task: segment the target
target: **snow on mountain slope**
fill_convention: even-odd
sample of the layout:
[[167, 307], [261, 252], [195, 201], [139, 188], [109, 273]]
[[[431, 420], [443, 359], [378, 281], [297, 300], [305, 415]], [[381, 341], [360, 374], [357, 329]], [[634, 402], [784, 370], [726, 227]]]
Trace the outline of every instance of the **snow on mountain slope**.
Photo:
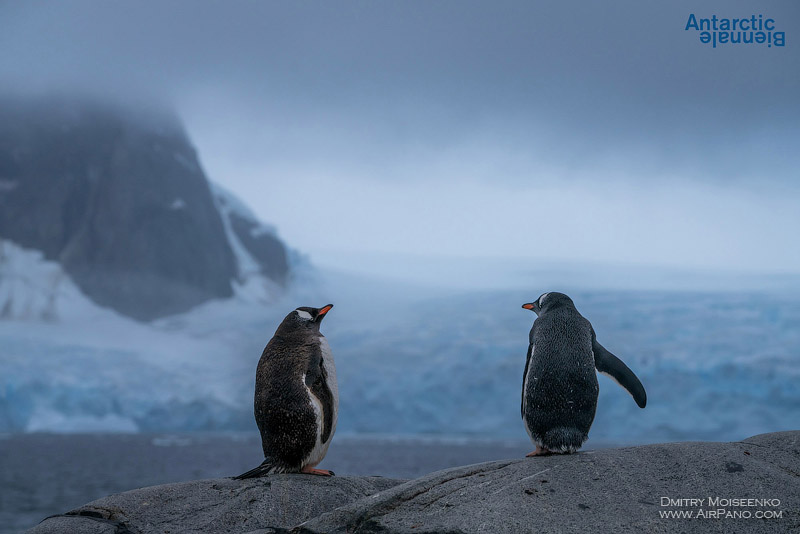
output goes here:
[[61, 317], [59, 308], [66, 302], [70, 303], [71, 312], [82, 315], [91, 314], [97, 308], [89, 299], [84, 296], [57, 262], [45, 260], [42, 252], [23, 248], [9, 241], [0, 240], [0, 319], [12, 319], [54, 321]]
[[[268, 305], [239, 297], [207, 303], [186, 314], [151, 324], [141, 323], [97, 306], [81, 295], [66, 277], [62, 281], [53, 316], [48, 295], [32, 291], [25, 296], [24, 302], [34, 304], [0, 323], [0, 431], [145, 431], [248, 429], [251, 425], [252, 386], [255, 364], [275, 325], [296, 304], [282, 301], [293, 300], [288, 294]], [[21, 256], [41, 272], [58, 273], [58, 267], [50, 262], [36, 262], [36, 252], [22, 251]], [[41, 320], [41, 308], [48, 312], [47, 320]]]

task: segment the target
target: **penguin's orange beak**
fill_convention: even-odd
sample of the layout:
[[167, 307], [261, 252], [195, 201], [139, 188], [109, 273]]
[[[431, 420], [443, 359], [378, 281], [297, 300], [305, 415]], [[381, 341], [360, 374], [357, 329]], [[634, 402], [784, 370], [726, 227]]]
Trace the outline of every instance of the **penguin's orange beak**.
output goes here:
[[527, 303], [522, 305], [522, 308], [530, 310], [533, 310], [534, 306], [534, 303]]
[[327, 313], [328, 312], [333, 308], [333, 304], [329, 304], [319, 309], [319, 310], [317, 314], [314, 319], [315, 324], [316, 323], [320, 323], [324, 318]]

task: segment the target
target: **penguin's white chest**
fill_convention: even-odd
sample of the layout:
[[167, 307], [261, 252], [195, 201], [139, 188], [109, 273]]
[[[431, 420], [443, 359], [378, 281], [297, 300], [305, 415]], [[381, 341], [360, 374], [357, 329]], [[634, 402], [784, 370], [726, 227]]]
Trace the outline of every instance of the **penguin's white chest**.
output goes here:
[[307, 386], [311, 404], [316, 415], [317, 431], [316, 443], [308, 458], [304, 462], [304, 466], [308, 466], [313, 467], [320, 463], [325, 456], [336, 429], [338, 417], [338, 402], [339, 400], [338, 389], [334, 359], [328, 343], [323, 335], [319, 338], [324, 368], [327, 376], [327, 385], [331, 392], [333, 401], [331, 431], [326, 442], [322, 442], [322, 436], [324, 425], [324, 413], [321, 402]]

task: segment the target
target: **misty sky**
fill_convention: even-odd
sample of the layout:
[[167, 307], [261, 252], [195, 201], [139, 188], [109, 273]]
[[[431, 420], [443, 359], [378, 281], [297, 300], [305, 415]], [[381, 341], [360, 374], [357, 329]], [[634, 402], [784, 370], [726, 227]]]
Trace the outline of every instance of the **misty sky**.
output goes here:
[[[169, 102], [181, 114], [209, 177], [241, 196], [259, 216], [277, 226], [281, 237], [320, 264], [362, 270], [376, 254], [404, 254], [460, 258], [514, 258], [522, 264], [566, 260], [800, 273], [800, 2], [582, 2], [193, 2], [28, 2], [0, 1], [0, 90], [15, 92], [81, 91], [119, 100], [157, 99]], [[740, 45], [712, 48], [684, 29], [690, 12], [700, 17], [772, 17], [787, 46]]]

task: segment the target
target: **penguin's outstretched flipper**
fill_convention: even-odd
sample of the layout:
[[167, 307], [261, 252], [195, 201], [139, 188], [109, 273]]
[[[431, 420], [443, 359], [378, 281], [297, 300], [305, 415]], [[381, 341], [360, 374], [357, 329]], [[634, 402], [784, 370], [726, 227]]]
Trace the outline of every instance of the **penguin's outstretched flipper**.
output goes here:
[[257, 467], [232, 478], [235, 480], [239, 480], [259, 477], [274, 473], [280, 472], [276, 463], [271, 458], [267, 458]]
[[647, 400], [646, 391], [637, 376], [617, 357], [602, 346], [596, 339], [594, 332], [592, 330], [592, 349], [594, 354], [595, 366], [598, 371], [611, 377], [631, 395], [640, 408], [645, 408]]

